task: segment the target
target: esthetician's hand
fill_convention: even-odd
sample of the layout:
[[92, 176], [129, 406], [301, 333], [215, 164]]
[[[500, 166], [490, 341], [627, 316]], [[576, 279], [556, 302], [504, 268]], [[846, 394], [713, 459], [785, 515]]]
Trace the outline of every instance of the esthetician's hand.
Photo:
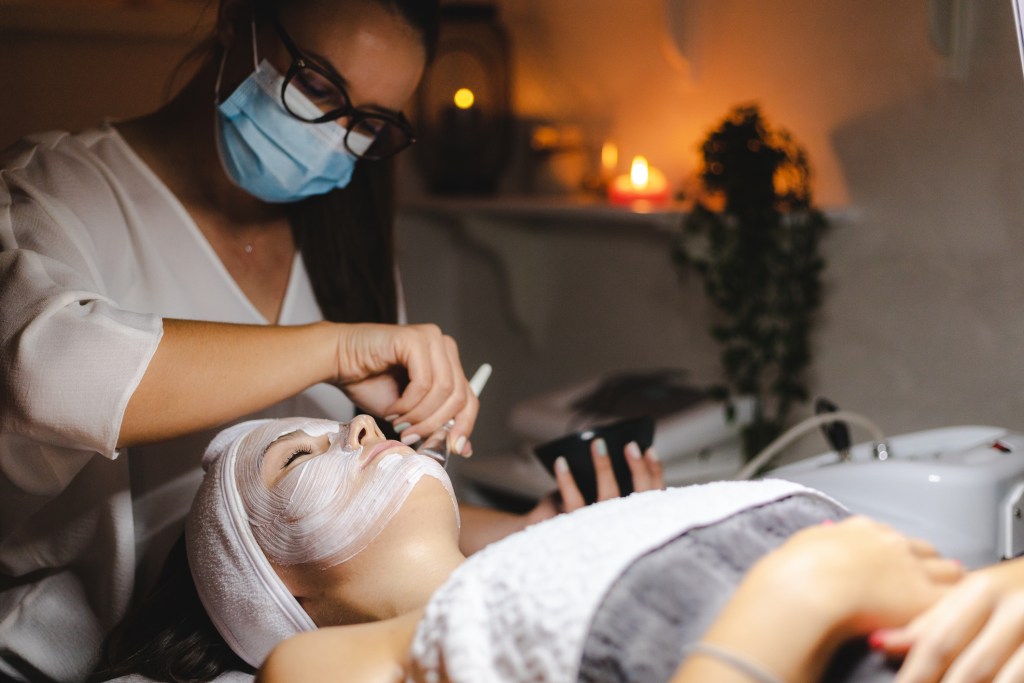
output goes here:
[[1024, 680], [1024, 560], [1019, 559], [1009, 561], [971, 573], [941, 601], [903, 628], [876, 632], [871, 639], [872, 645], [892, 655], [908, 655], [895, 680], [899, 683], [964, 683], [968, 681], [993, 681], [997, 683], [1014, 683]]
[[405, 443], [413, 443], [432, 434], [454, 416], [455, 424], [449, 433], [453, 453], [464, 454], [471, 450], [467, 440], [473, 429], [480, 404], [469, 387], [455, 341], [434, 325], [401, 325], [358, 324], [354, 325], [339, 325], [337, 385], [360, 407], [389, 421]]
[[[543, 520], [564, 512], [570, 512], [583, 507], [586, 503], [564, 459], [559, 457], [555, 464], [555, 476], [558, 487], [557, 493], [544, 497], [528, 515], [531, 522]], [[639, 492], [665, 488], [663, 468], [653, 448], [649, 448], [643, 453], [634, 441], [625, 446], [625, 457], [632, 476], [634, 491]], [[607, 451], [607, 447], [603, 439], [596, 439], [591, 442], [590, 449], [596, 477], [597, 502], [619, 497], [621, 493]]]

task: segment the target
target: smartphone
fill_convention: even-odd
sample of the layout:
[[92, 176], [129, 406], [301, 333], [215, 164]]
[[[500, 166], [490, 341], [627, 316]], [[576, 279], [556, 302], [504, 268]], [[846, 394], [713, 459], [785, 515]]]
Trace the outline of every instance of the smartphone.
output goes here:
[[592, 441], [598, 438], [605, 440], [620, 492], [624, 496], [633, 492], [632, 476], [624, 452], [625, 446], [632, 441], [636, 441], [642, 452], [650, 447], [654, 441], [655, 423], [654, 417], [642, 416], [591, 427], [534, 447], [534, 454], [554, 476], [554, 462], [560, 456], [564, 456], [579, 489], [587, 505], [597, 500], [596, 478], [590, 449]]

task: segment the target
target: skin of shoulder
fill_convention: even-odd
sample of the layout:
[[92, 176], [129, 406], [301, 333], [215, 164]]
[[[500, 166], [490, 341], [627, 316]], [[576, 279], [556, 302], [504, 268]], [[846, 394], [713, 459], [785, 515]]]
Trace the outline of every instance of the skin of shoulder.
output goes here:
[[297, 680], [306, 683], [338, 683], [340, 672], [344, 671], [344, 680], [354, 683], [400, 683], [406, 679], [408, 653], [416, 628], [423, 614], [421, 609], [394, 618], [376, 622], [324, 628], [294, 636], [276, 646], [260, 668], [255, 683], [292, 683]]

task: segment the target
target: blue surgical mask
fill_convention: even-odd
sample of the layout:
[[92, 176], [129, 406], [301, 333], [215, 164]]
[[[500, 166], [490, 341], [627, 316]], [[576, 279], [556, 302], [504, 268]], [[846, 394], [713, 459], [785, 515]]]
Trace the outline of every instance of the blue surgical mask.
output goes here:
[[[284, 78], [264, 59], [246, 80], [218, 107], [217, 136], [218, 151], [226, 173], [235, 184], [261, 200], [272, 203], [288, 203], [348, 186], [357, 158], [345, 148], [346, 129], [335, 122], [313, 124], [301, 121], [287, 112], [280, 99]], [[317, 117], [321, 112], [308, 98], [289, 89], [289, 105], [296, 113]], [[358, 151], [366, 150], [373, 141], [369, 138], [354, 133], [349, 136], [348, 144]], [[217, 87], [219, 97], [219, 76]]]

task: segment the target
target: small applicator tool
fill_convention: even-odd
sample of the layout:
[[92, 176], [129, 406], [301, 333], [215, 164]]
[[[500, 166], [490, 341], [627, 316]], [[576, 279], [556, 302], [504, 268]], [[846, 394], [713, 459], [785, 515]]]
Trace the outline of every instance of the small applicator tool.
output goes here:
[[[450, 419], [446, 424], [436, 431], [417, 448], [417, 452], [435, 458], [443, 467], [447, 467], [450, 454], [448, 443], [450, 430], [454, 427], [455, 423], [454, 419]], [[492, 373], [492, 366], [488, 363], [483, 363], [474, 374], [469, 383], [471, 390], [478, 398]]]

